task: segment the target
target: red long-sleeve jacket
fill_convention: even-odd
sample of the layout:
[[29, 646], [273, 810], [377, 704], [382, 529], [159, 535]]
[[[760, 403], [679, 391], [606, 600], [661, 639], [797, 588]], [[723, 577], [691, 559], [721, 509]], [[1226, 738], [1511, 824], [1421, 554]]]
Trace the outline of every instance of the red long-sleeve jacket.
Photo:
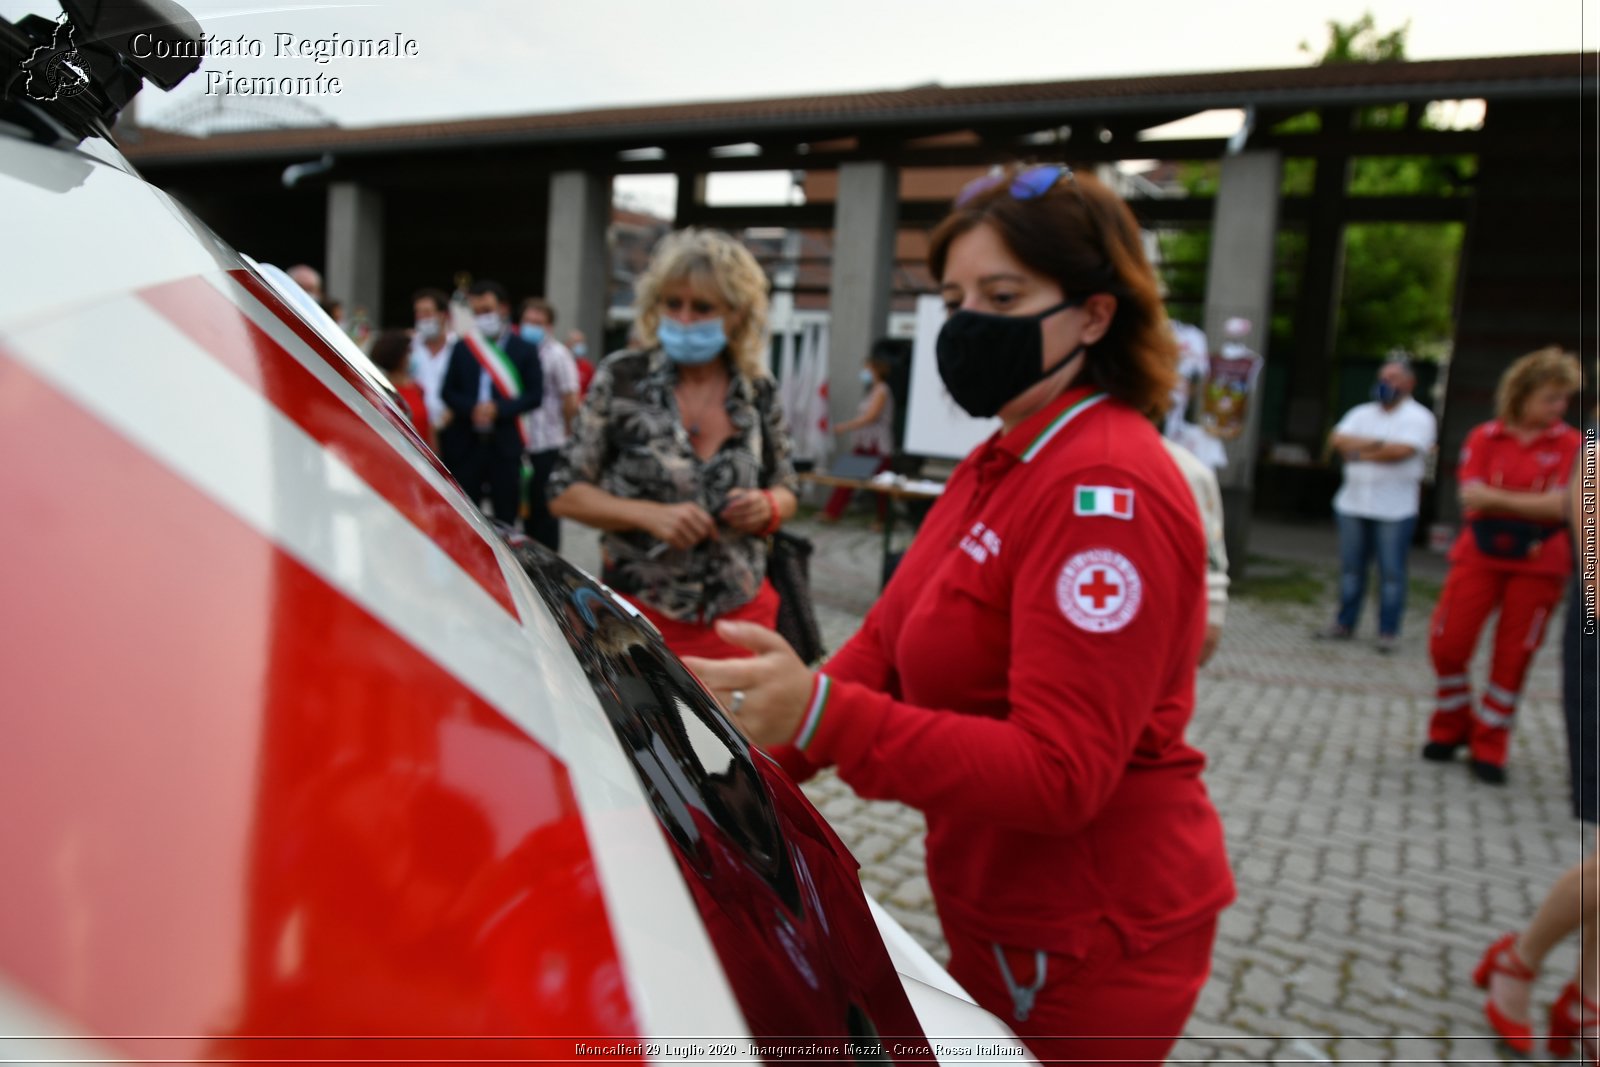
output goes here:
[[1199, 777], [1205, 758], [1183, 738], [1193, 710], [1196, 661], [1205, 623], [1205, 544], [1192, 495], [1149, 422], [1117, 401], [1078, 387], [1010, 432], [990, 440], [960, 464], [863, 628], [822, 670], [795, 744], [812, 764], [830, 765], [863, 796], [894, 799], [922, 809], [928, 819], [928, 872], [942, 921], [998, 943], [1076, 954], [1102, 919], [1114, 924], [1130, 951], [1140, 951], [1212, 919], [1235, 895], [1220, 823]]
[[[1543, 492], [1567, 484], [1582, 437], [1578, 430], [1561, 421], [1527, 441], [1519, 440], [1497, 419], [1476, 426], [1469, 434], [1460, 451], [1456, 477], [1460, 486], [1478, 481], [1497, 488], [1532, 493]], [[1572, 550], [1565, 522], [1545, 523], [1553, 532], [1525, 558], [1511, 559], [1489, 555], [1481, 550], [1470, 524], [1479, 518], [1496, 519], [1495, 513], [1470, 510], [1464, 516], [1467, 521], [1447, 557], [1452, 563], [1525, 574], [1541, 574], [1560, 578], [1571, 570]]]

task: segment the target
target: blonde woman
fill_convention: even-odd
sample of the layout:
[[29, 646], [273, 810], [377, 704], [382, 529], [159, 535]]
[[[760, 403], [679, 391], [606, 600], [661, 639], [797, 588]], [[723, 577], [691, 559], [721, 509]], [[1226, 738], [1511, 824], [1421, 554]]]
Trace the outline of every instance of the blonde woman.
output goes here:
[[748, 654], [717, 636], [711, 626], [718, 618], [754, 622], [770, 628], [776, 621], [778, 599], [765, 577], [765, 539], [797, 508], [791, 441], [766, 363], [767, 278], [748, 250], [724, 232], [690, 228], [664, 237], [636, 289], [635, 346], [608, 356], [598, 369], [548, 487], [552, 514], [602, 529], [602, 580], [639, 606], [678, 654], [720, 658]]
[[[1452, 565], [1432, 620], [1430, 651], [1437, 678], [1437, 702], [1422, 757], [1439, 762], [1454, 761], [1458, 750], [1468, 746], [1473, 776], [1487, 784], [1503, 785], [1511, 730], [1523, 681], [1571, 568], [1571, 547], [1561, 510], [1566, 486], [1580, 442], [1580, 433], [1562, 420], [1580, 379], [1577, 358], [1552, 346], [1517, 359], [1502, 376], [1497, 392], [1497, 417], [1472, 429], [1463, 445], [1457, 471], [1465, 527], [1448, 555]], [[1480, 701], [1474, 702], [1468, 668], [1482, 627], [1495, 608], [1499, 609], [1489, 679]]]

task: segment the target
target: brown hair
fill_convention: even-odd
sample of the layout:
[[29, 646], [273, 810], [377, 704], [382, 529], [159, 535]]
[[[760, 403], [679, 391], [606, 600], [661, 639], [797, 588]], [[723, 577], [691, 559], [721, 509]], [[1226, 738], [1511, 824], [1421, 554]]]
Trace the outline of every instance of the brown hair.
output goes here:
[[1580, 366], [1576, 357], [1557, 346], [1549, 346], [1520, 357], [1509, 366], [1500, 379], [1496, 391], [1496, 416], [1504, 424], [1514, 423], [1520, 419], [1524, 405], [1534, 392], [1547, 385], [1558, 384], [1570, 392], [1578, 391], [1580, 381]]
[[536, 310], [544, 313], [547, 326], [553, 330], [556, 323], [556, 313], [554, 308], [545, 298], [537, 296], [530, 296], [521, 301], [517, 314], [517, 320], [519, 324], [529, 310]]
[[412, 303], [422, 300], [427, 300], [434, 304], [436, 312], [443, 314], [448, 311], [450, 298], [443, 290], [431, 287], [425, 287], [414, 292], [412, 296]]
[[369, 356], [373, 363], [387, 374], [393, 374], [407, 369], [411, 341], [405, 330], [389, 329], [379, 333], [372, 346]]
[[1159, 293], [1158, 283], [1144, 251], [1139, 228], [1125, 202], [1092, 176], [1067, 173], [1041, 196], [1020, 200], [1009, 193], [1013, 178], [1025, 167], [1012, 166], [991, 187], [956, 206], [932, 233], [928, 263], [935, 278], [942, 280], [949, 248], [954, 239], [984, 223], [994, 228], [1010, 252], [1028, 268], [1055, 281], [1068, 297], [1107, 293], [1117, 298], [1116, 312], [1104, 336], [1088, 348], [1083, 375], [1089, 381], [1149, 416], [1164, 414], [1176, 381], [1177, 349]]

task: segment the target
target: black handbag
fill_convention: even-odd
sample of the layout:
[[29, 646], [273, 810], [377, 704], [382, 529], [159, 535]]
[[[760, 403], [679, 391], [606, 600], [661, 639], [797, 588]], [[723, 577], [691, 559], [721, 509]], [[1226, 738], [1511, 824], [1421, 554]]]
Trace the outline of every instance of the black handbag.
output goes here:
[[771, 535], [768, 547], [767, 576], [779, 598], [776, 629], [789, 643], [802, 660], [810, 666], [826, 654], [814, 610], [809, 583], [809, 559], [814, 550], [812, 543], [804, 537], [780, 530]]

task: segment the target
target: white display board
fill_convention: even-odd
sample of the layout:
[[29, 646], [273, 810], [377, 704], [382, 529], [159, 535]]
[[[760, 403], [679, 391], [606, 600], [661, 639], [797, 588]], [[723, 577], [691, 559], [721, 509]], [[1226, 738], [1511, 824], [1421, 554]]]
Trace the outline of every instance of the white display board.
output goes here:
[[976, 419], [966, 414], [949, 395], [938, 372], [935, 342], [947, 316], [942, 297], [929, 294], [918, 298], [910, 374], [903, 451], [913, 455], [960, 460], [1000, 427], [998, 418]]

